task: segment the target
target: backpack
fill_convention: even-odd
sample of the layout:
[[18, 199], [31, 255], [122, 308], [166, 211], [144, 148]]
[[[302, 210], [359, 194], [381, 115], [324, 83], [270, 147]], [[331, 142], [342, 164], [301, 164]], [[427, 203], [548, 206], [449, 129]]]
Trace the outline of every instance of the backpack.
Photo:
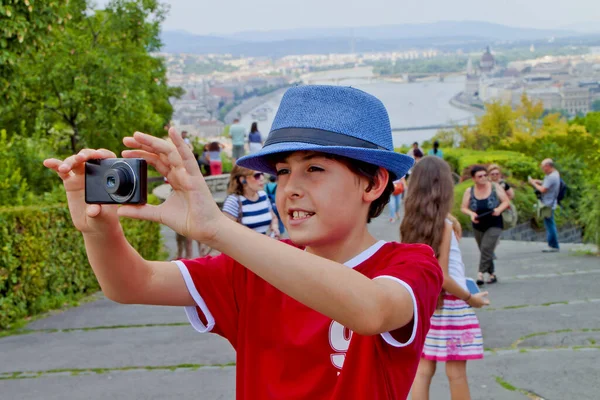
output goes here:
[[562, 178], [560, 178], [560, 182], [559, 189], [557, 197], [557, 203], [560, 204], [562, 200], [563, 200], [567, 193], [568, 188], [566, 184]]

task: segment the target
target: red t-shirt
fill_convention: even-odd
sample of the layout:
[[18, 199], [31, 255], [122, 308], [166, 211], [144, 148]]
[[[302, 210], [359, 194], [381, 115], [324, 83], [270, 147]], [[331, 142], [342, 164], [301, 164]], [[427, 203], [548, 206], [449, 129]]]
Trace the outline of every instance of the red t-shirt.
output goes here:
[[[177, 262], [190, 292], [196, 303], [197, 307], [186, 307], [186, 312], [191, 323], [198, 332], [214, 332], [226, 338], [237, 351], [236, 384], [237, 399], [371, 399], [406, 399], [412, 384], [443, 280], [443, 275], [431, 248], [425, 245], [390, 243], [380, 241], [345, 264], [370, 278], [391, 279], [406, 287], [413, 297], [414, 311], [413, 321], [404, 327], [390, 333], [372, 336], [354, 334], [342, 325], [298, 302], [274, 287], [226, 255]], [[280, 269], [285, 274], [285, 264]]]

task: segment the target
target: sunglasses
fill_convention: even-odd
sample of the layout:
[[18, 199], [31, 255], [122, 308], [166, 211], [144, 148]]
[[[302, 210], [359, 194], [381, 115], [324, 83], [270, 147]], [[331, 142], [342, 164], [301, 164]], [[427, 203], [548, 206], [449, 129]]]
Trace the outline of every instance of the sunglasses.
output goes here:
[[255, 180], [259, 180], [264, 177], [264, 174], [259, 172], [258, 172], [251, 175], [253, 176]]
[[478, 179], [483, 178], [488, 176], [487, 174], [483, 174], [481, 175], [477, 175], [476, 178]]

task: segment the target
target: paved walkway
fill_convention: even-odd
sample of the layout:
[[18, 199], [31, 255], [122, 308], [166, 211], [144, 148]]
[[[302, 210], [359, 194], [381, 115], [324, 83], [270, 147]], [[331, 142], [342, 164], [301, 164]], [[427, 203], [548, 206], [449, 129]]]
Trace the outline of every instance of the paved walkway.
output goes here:
[[[178, 308], [124, 305], [115, 304], [98, 294], [96, 300], [29, 324], [30, 333], [0, 338], [0, 400], [123, 399], [163, 399], [194, 400], [233, 399], [235, 391], [235, 355], [229, 343], [215, 335], [199, 335], [187, 323], [183, 310]], [[600, 258], [571, 255], [567, 244], [559, 254], [542, 254], [543, 243], [503, 242], [497, 250], [497, 270], [500, 283], [490, 287], [492, 308], [477, 312], [484, 331], [485, 359], [468, 363], [468, 369], [473, 399], [498, 400], [537, 399], [559, 400], [599, 398], [598, 368], [600, 335], [600, 293], [597, 282], [600, 277]], [[387, 240], [398, 240], [398, 223], [390, 224], [383, 215], [371, 224], [371, 230], [377, 237]], [[475, 276], [478, 254], [473, 239], [463, 239], [461, 244], [468, 275]], [[432, 399], [449, 399], [449, 394], [442, 365], [432, 385]], [[174, 252], [174, 234], [165, 228], [165, 234], [172, 256]]]

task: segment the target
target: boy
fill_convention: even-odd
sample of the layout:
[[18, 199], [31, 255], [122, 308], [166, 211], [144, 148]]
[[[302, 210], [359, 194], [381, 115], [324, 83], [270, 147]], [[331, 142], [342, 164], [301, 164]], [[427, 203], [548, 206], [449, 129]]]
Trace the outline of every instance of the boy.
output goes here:
[[[83, 233], [89, 260], [106, 296], [118, 302], [183, 306], [192, 325], [198, 332], [214, 332], [228, 339], [237, 352], [237, 399], [404, 399], [409, 393], [443, 279], [442, 272], [429, 246], [380, 242], [368, 233], [367, 221], [380, 214], [393, 190], [392, 180], [402, 177], [413, 163], [411, 158], [394, 152], [388, 115], [381, 101], [357, 89], [325, 86], [303, 86], [289, 89], [283, 98], [264, 149], [237, 161], [246, 168], [279, 175], [276, 201], [291, 241], [277, 242], [229, 220], [218, 209], [192, 155], [174, 129], [170, 133], [173, 143], [140, 133], [124, 139], [126, 145], [137, 150], [123, 152], [124, 157], [142, 157], [168, 179], [175, 191], [161, 206], [101, 206], [84, 204], [83, 164], [87, 159], [114, 157], [108, 150], [85, 150], [64, 160], [46, 160], [44, 165], [57, 171], [63, 180], [74, 225]], [[221, 256], [171, 262], [146, 261], [127, 243], [117, 217], [121, 216], [158, 221], [182, 234], [222, 252]]]

